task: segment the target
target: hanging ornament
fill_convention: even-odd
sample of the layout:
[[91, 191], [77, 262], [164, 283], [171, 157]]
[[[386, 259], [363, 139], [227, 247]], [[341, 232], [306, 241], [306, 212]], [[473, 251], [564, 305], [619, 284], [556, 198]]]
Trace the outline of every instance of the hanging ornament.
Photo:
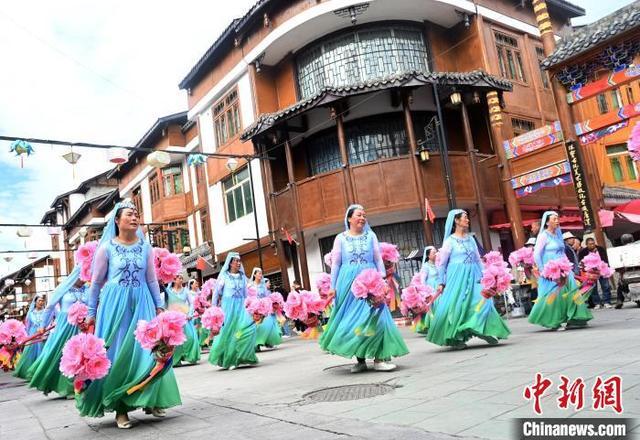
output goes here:
[[12, 286], [16, 283], [15, 282], [13, 279], [6, 279], [5, 282], [5, 286], [8, 287]]
[[27, 286], [27, 287], [31, 285], [32, 283], [33, 282], [29, 279], [26, 279], [24, 282], [25, 286]]
[[10, 148], [10, 152], [14, 152], [16, 155], [20, 157], [21, 168], [23, 168], [24, 163], [23, 161], [24, 155], [31, 156], [29, 155], [34, 154], [34, 150], [32, 146], [27, 142], [23, 140], [17, 140], [12, 143]]
[[204, 155], [195, 153], [188, 156], [187, 160], [187, 164], [190, 166], [198, 166], [206, 163], [208, 158]]
[[170, 164], [171, 160], [170, 154], [163, 151], [155, 151], [147, 156], [147, 163], [151, 166], [155, 168], [162, 168]]
[[29, 255], [28, 256], [27, 258], [32, 260], [37, 259], [37, 253], [35, 252], [31, 252], [27, 254]]
[[111, 163], [118, 164], [118, 165], [127, 162], [128, 158], [128, 150], [124, 148], [117, 147], [113, 147], [108, 149], [107, 153], [108, 159]]
[[49, 226], [51, 227], [47, 227], [47, 231], [48, 235], [52, 236], [56, 236], [61, 234], [61, 228], [57, 226]]
[[13, 257], [9, 255], [7, 255], [2, 258], [8, 263], [12, 261], [13, 259]]
[[72, 165], [72, 173], [74, 180], [76, 176], [75, 171], [75, 165], [79, 160], [81, 158], [81, 154], [73, 152], [73, 149], [71, 148], [69, 153], [67, 153], [61, 156], [68, 162], [68, 163]]
[[16, 234], [19, 237], [23, 238], [30, 237], [32, 234], [32, 229], [28, 227], [24, 226], [17, 229]]

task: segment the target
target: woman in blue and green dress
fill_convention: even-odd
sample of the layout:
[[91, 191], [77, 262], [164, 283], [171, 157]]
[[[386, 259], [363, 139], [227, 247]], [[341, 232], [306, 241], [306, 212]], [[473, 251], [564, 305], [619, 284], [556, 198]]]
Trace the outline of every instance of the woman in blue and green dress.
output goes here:
[[29, 387], [38, 389], [46, 395], [53, 391], [62, 396], [72, 396], [74, 392], [72, 380], [62, 375], [59, 368], [63, 347], [70, 338], [78, 334], [80, 330], [77, 326], [70, 324], [67, 320], [67, 314], [71, 306], [78, 302], [86, 304], [87, 300], [88, 289], [85, 282], [80, 279], [80, 265], [76, 265], [73, 271], [54, 291], [45, 309], [43, 321], [48, 322], [58, 306], [59, 310], [55, 320], [55, 329], [49, 337], [44, 345], [42, 353], [30, 368], [28, 374], [30, 378]]
[[136, 340], [134, 334], [139, 320], [150, 321], [164, 310], [164, 302], [155, 271], [152, 248], [139, 225], [140, 219], [137, 209], [129, 200], [116, 204], [109, 217], [93, 261], [92, 279], [88, 297], [89, 316], [88, 325], [95, 321], [95, 335], [103, 339], [111, 365], [106, 377], [91, 382], [86, 389], [76, 396], [76, 405], [82, 416], [101, 417], [106, 412], [115, 412], [118, 429], [127, 429], [133, 426], [128, 417], [129, 412], [139, 408], [156, 417], [165, 417], [165, 409], [181, 404], [180, 394], [172, 367], [165, 369], [142, 388], [130, 394], [126, 392], [147, 379], [157, 362], [152, 352], [143, 348]]
[[[39, 332], [43, 332], [48, 323], [45, 319], [45, 297], [42, 295], [38, 295], [33, 298], [25, 320], [25, 324], [28, 335], [32, 336]], [[41, 354], [44, 346], [44, 342], [38, 342], [26, 346], [21, 354], [15, 369], [14, 376], [27, 380], [30, 379], [29, 371], [31, 367], [36, 361]]]
[[320, 338], [320, 347], [327, 352], [348, 358], [356, 357], [357, 363], [350, 369], [354, 373], [367, 371], [366, 359], [374, 359], [374, 371], [392, 371], [397, 367], [388, 361], [393, 357], [398, 357], [407, 354], [408, 350], [385, 302], [374, 307], [365, 300], [356, 298], [351, 291], [351, 286], [358, 275], [366, 269], [376, 269], [383, 278], [386, 273], [380, 252], [378, 239], [368, 224], [364, 208], [360, 205], [350, 205], [345, 216], [345, 231], [336, 236], [332, 253], [331, 284], [330, 295], [335, 297], [333, 310], [324, 332]]
[[201, 355], [199, 339], [193, 318], [193, 297], [189, 288], [183, 285], [183, 277], [179, 274], [175, 278], [173, 283], [166, 288], [167, 302], [167, 309], [171, 311], [177, 311], [187, 315], [187, 321], [183, 328], [186, 336], [186, 341], [181, 345], [175, 348], [173, 356], [173, 365], [178, 367], [183, 361], [192, 364], [196, 364], [200, 359]]
[[[422, 263], [419, 275], [421, 283], [429, 286], [436, 292], [438, 285], [438, 271], [435, 263], [438, 251], [434, 246], [426, 246], [423, 253]], [[432, 304], [429, 311], [425, 313], [415, 327], [415, 331], [420, 334], [427, 335], [430, 323], [433, 318], [435, 312], [437, 300], [434, 304]]]
[[[282, 343], [282, 337], [280, 327], [275, 314], [273, 313], [264, 318], [257, 326], [256, 335], [256, 348], [259, 352], [262, 345], [268, 348], [272, 348]], [[267, 279], [263, 277], [263, 273], [261, 268], [256, 267], [252, 270], [252, 274], [248, 285], [256, 289], [258, 298], [263, 298], [269, 296], [271, 293], [267, 285]]]
[[438, 268], [438, 291], [442, 295], [438, 296], [436, 308], [430, 323], [426, 339], [430, 342], [442, 346], [448, 346], [458, 349], [466, 347], [466, 342], [474, 336], [482, 339], [492, 345], [497, 344], [499, 339], [506, 339], [511, 332], [496, 310], [492, 299], [486, 299], [481, 295], [482, 287], [480, 283], [483, 267], [476, 241], [469, 233], [470, 220], [466, 211], [459, 209], [455, 209], [449, 212], [446, 223], [443, 245], [440, 251], [440, 264]]
[[212, 305], [221, 306], [225, 315], [224, 323], [220, 332], [214, 339], [209, 356], [209, 362], [226, 370], [232, 370], [239, 366], [257, 364], [258, 360], [255, 353], [256, 343], [256, 325], [252, 317], [245, 308], [245, 301], [247, 294], [247, 279], [241, 262], [240, 255], [236, 252], [230, 252], [227, 256], [223, 267], [218, 277], [212, 297]]
[[[584, 297], [579, 291], [579, 287], [575, 281], [574, 274], [570, 271], [564, 285], [560, 286], [554, 281], [540, 276], [538, 278], [538, 295], [528, 319], [530, 323], [535, 324], [554, 330], [558, 330], [564, 322], [567, 328], [585, 327], [588, 321], [593, 318]], [[543, 214], [541, 222], [541, 228], [536, 239], [534, 250], [534, 257], [537, 268], [541, 272], [546, 264], [553, 260], [560, 259], [565, 256], [565, 246], [559, 222], [558, 212], [548, 211]]]

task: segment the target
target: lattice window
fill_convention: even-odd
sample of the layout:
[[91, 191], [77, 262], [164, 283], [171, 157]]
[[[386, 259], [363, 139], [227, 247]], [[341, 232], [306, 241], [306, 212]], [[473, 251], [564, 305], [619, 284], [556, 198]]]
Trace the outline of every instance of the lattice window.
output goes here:
[[238, 92], [237, 89], [234, 89], [216, 103], [213, 108], [214, 128], [218, 147], [227, 143], [234, 138], [240, 133], [241, 127]]
[[540, 70], [541, 81], [544, 88], [550, 88], [550, 83], [548, 73], [541, 67], [541, 63], [545, 58], [544, 52], [543, 48], [539, 47], [535, 47], [538, 62], [539, 72]]
[[619, 89], [615, 89], [615, 90], [610, 91], [611, 100], [613, 109], [619, 109], [623, 106], [622, 101], [622, 100]]
[[164, 192], [165, 197], [167, 197], [183, 193], [183, 181], [182, 170], [180, 166], [172, 166], [162, 169], [162, 172]]
[[140, 216], [142, 216], [143, 212], [142, 200], [141, 191], [141, 187], [139, 186], [132, 190], [132, 201], [136, 208]]
[[301, 52], [297, 59], [299, 91], [303, 99], [314, 95], [326, 87], [340, 87], [403, 72], [416, 71], [428, 72], [428, 53], [421, 29], [402, 26], [372, 26], [358, 30], [345, 33], [315, 44]]
[[535, 129], [535, 122], [525, 119], [515, 118], [511, 118], [513, 134], [516, 136], [526, 133]]
[[609, 110], [609, 108], [606, 96], [604, 93], [602, 93], [596, 96], [598, 107], [600, 113], [603, 114], [607, 113]]
[[496, 48], [501, 76], [513, 80], [521, 82], [526, 82], [523, 65], [522, 55], [518, 45], [517, 39], [501, 32], [496, 31], [494, 34]]
[[149, 180], [150, 190], [150, 196], [152, 204], [153, 204], [157, 203], [160, 199], [161, 198], [160, 187], [159, 181], [157, 173], [155, 173], [150, 176]]

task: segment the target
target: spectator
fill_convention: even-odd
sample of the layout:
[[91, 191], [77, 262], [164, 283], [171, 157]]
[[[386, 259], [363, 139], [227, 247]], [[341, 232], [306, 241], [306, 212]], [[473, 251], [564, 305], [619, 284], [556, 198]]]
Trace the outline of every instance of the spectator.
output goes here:
[[[612, 308], [611, 303], [611, 289], [609, 279], [601, 276], [599, 280], [600, 287], [602, 290], [602, 296], [599, 296], [597, 286], [594, 286], [591, 296], [594, 304], [598, 308]], [[586, 248], [582, 248], [579, 252], [578, 256], [580, 263], [588, 254], [597, 252], [599, 255], [601, 260], [608, 264], [608, 257], [606, 251], [603, 247], [597, 245], [594, 238], [590, 237], [586, 239]]]
[[[306, 330], [306, 326], [303, 322], [299, 320], [295, 320], [295, 328], [297, 332], [303, 332]], [[295, 279], [291, 285], [291, 291], [299, 293], [301, 289], [301, 285], [299, 281]]]
[[531, 225], [531, 228], [530, 239], [532, 238], [535, 240], [540, 230], [540, 221], [535, 220]]
[[[535, 275], [536, 271], [535, 273], [531, 273], [530, 277], [526, 277], [531, 286], [530, 295], [530, 300], [533, 301], [537, 299], [538, 292], [537, 287], [538, 289], [538, 285], [537, 276]], [[525, 244], [525, 247], [533, 249], [535, 247], [536, 239], [535, 237], [530, 237]], [[539, 227], [538, 230], [539, 232]]]
[[573, 267], [574, 274], [579, 274], [580, 272], [578, 255], [573, 246], [575, 241], [577, 241], [575, 236], [570, 232], [565, 232], [563, 235], [563, 239], [565, 243], [565, 254], [571, 263], [572, 263]]

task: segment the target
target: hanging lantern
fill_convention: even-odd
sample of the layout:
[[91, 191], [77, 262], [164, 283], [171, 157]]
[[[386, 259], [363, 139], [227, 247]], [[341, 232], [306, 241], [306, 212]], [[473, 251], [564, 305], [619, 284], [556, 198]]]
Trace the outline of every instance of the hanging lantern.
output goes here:
[[33, 283], [32, 282], [30, 279], [26, 279], [24, 282], [24, 285], [28, 287], [29, 286]]
[[47, 231], [48, 235], [52, 236], [56, 236], [61, 234], [61, 228], [57, 226], [49, 226], [51, 227], [47, 227]]
[[2, 258], [8, 263], [12, 261], [13, 259], [13, 257], [9, 255], [7, 255]]
[[17, 236], [22, 238], [29, 237], [32, 235], [32, 229], [28, 227], [20, 227], [16, 232]]
[[118, 147], [113, 147], [108, 149], [107, 153], [108, 159], [111, 163], [118, 164], [122, 164], [128, 161], [128, 152], [126, 149]]
[[29, 251], [27, 259], [28, 258], [29, 259], [37, 259], [37, 253], [35, 252], [30, 252]]
[[187, 160], [187, 164], [190, 166], [196, 166], [201, 165], [206, 163], [207, 159], [206, 155], [200, 154], [192, 154], [188, 156]]
[[16, 155], [20, 157], [21, 165], [22, 169], [24, 164], [23, 161], [24, 155], [29, 156], [34, 153], [33, 147], [27, 142], [23, 140], [17, 140], [12, 143], [10, 148], [10, 152], [14, 152]]
[[147, 156], [147, 163], [151, 166], [155, 168], [162, 168], [170, 164], [171, 160], [170, 154], [163, 151], [155, 151]]
[[75, 165], [79, 160], [81, 158], [81, 154], [73, 152], [72, 148], [70, 152], [63, 155], [62, 156], [68, 163], [72, 165], [72, 175], [75, 180], [76, 175], [75, 172]]
[[12, 279], [6, 279], [4, 284], [5, 284], [6, 287], [9, 287], [14, 285], [15, 283], [16, 282]]

